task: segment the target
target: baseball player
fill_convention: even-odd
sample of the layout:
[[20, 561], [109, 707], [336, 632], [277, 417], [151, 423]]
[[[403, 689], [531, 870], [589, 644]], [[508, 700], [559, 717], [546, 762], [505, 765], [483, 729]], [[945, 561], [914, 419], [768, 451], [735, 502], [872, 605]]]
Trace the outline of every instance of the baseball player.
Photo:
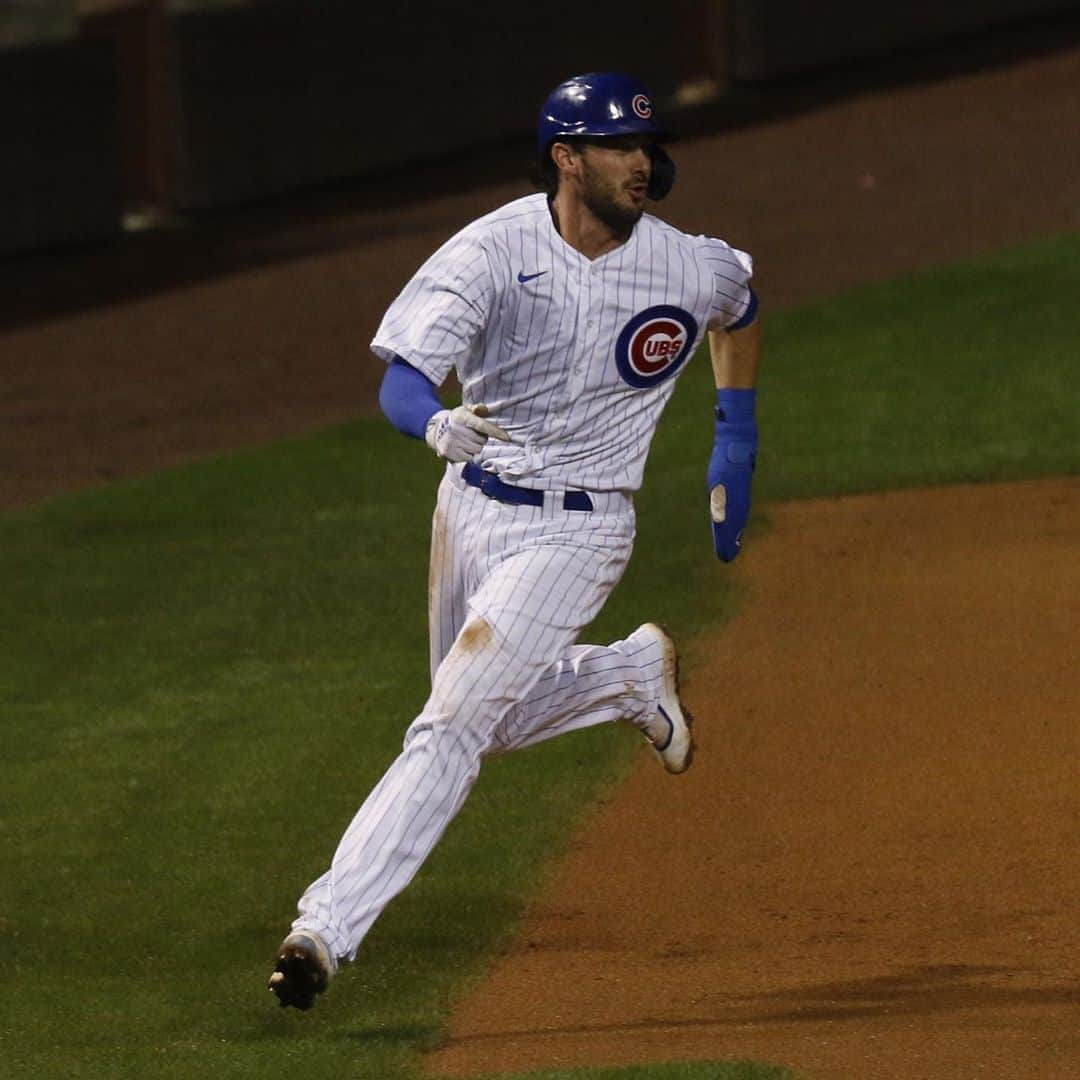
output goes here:
[[[433, 517], [429, 597], [431, 693], [407, 731], [401, 752], [348, 825], [328, 869], [307, 888], [268, 984], [283, 1005], [308, 1010], [345, 960], [351, 960], [382, 909], [410, 882], [472, 789], [484, 758], [593, 725], [623, 720], [638, 727], [667, 771], [681, 774], [692, 761], [691, 715], [679, 704], [677, 650], [665, 630], [650, 622], [608, 645], [576, 644], [580, 631], [594, 618], [626, 568], [635, 535], [634, 506], [652, 436], [683, 365], [708, 333], [717, 384], [715, 442], [707, 476], [714, 549], [724, 561], [736, 557], [747, 518], [757, 437], [754, 408], [758, 339], [750, 257], [717, 239], [687, 235], [644, 212], [647, 200], [663, 199], [676, 177], [647, 88], [623, 74], [597, 73], [573, 77], [553, 90], [541, 108], [536, 138], [543, 192], [513, 201], [467, 226], [425, 261], [386, 313], [370, 347], [387, 365], [379, 400], [389, 420], [447, 461]], [[462, 385], [463, 404], [445, 409], [435, 392], [453, 369]]]

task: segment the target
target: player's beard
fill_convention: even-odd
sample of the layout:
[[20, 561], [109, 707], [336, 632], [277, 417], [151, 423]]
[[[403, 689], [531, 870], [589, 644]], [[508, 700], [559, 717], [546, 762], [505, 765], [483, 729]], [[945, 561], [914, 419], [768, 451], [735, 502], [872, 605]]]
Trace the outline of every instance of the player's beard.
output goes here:
[[618, 198], [619, 188], [616, 183], [603, 177], [588, 164], [587, 160], [583, 160], [583, 177], [584, 181], [582, 197], [584, 204], [596, 218], [617, 234], [628, 235], [644, 213], [644, 206], [637, 206], [632, 203], [619, 203]]

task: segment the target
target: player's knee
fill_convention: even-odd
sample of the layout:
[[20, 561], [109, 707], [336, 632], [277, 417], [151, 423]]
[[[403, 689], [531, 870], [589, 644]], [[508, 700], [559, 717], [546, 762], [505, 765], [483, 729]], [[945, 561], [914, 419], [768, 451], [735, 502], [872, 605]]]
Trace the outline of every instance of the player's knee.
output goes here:
[[415, 750], [422, 747], [430, 751], [436, 759], [463, 758], [476, 761], [490, 753], [495, 725], [471, 724], [465, 722], [458, 714], [426, 710], [408, 727], [403, 748]]
[[456, 747], [470, 755], [483, 756], [496, 749], [496, 732], [506, 710], [506, 703], [513, 695], [511, 684], [515, 681], [515, 659], [498, 641], [491, 623], [474, 613], [464, 624], [451, 649], [435, 673], [431, 694], [423, 710], [406, 735], [406, 748], [420, 735], [441, 745]]
[[454, 668], [470, 666], [494, 645], [494, 631], [491, 624], [482, 616], [473, 615], [462, 627], [444, 662]]

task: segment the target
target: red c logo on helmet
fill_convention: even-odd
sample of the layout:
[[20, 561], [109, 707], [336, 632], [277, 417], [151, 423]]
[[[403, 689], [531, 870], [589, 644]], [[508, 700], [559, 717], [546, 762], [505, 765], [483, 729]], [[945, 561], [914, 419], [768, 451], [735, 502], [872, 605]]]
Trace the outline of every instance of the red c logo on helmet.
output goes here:
[[633, 112], [641, 119], [650, 119], [652, 115], [652, 107], [650, 99], [644, 94], [639, 93], [633, 97], [631, 104]]

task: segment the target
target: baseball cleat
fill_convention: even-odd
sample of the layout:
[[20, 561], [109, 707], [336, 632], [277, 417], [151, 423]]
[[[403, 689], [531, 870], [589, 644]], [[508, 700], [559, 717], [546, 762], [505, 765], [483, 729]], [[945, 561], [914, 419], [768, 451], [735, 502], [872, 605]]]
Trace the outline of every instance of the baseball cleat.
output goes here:
[[692, 733], [693, 719], [689, 711], [682, 707], [679, 697], [679, 668], [677, 651], [673, 641], [663, 628], [654, 623], [646, 623], [639, 630], [652, 634], [660, 645], [663, 656], [663, 674], [656, 715], [641, 730], [664, 768], [670, 773], [678, 774], [686, 771], [691, 765], [695, 746]]
[[314, 1005], [316, 996], [325, 991], [334, 972], [335, 965], [327, 947], [321, 938], [312, 931], [295, 931], [286, 937], [278, 951], [274, 970], [268, 982], [268, 989], [276, 994], [282, 1007], [290, 1006], [306, 1011]]

